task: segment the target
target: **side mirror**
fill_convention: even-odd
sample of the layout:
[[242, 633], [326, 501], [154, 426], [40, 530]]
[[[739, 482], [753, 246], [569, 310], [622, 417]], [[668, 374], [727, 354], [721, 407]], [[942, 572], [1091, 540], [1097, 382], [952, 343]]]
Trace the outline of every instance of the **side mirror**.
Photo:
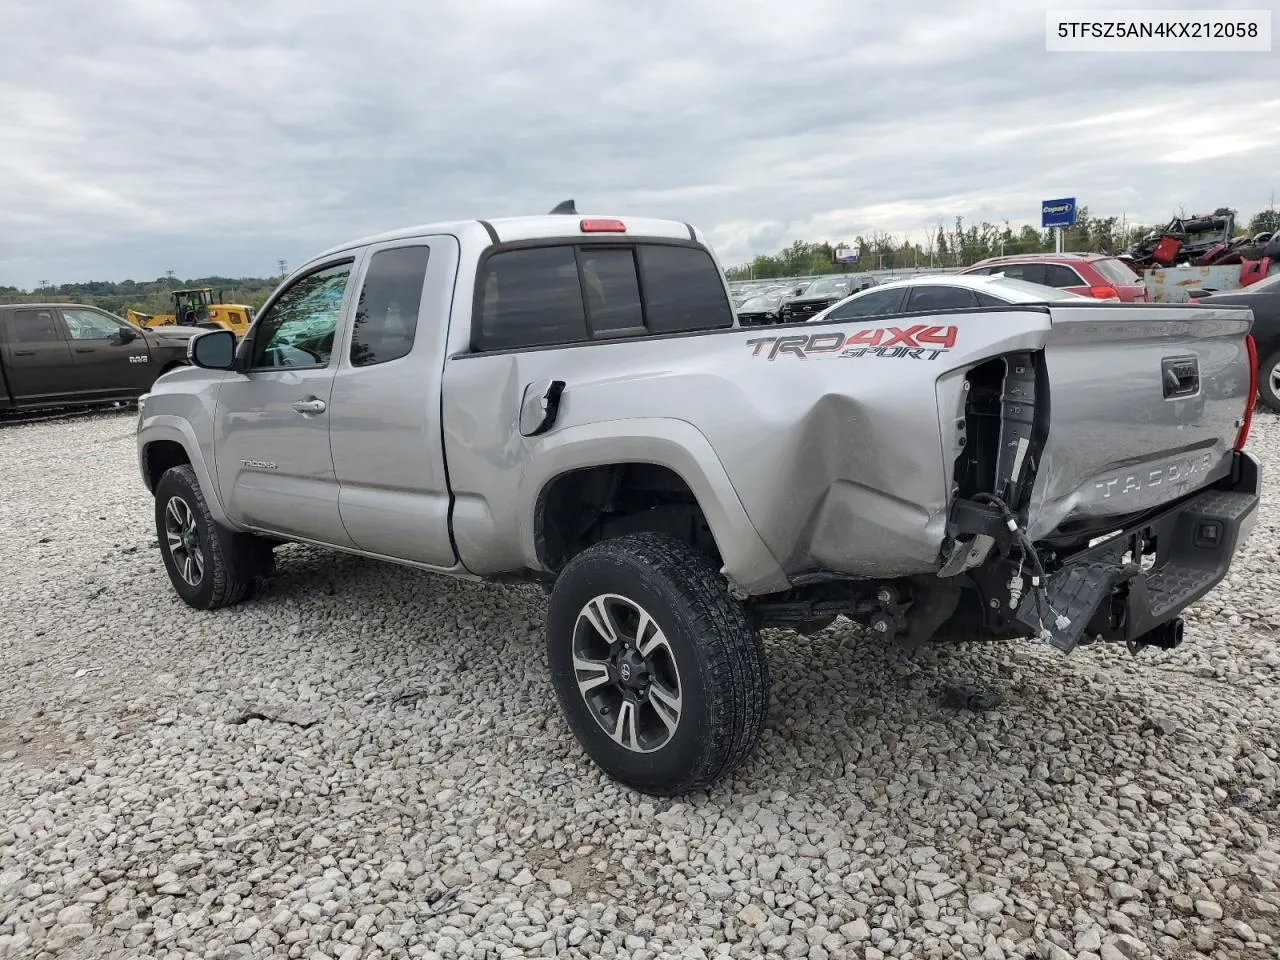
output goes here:
[[192, 365], [206, 369], [223, 370], [233, 369], [235, 361], [235, 336], [230, 330], [215, 330], [199, 334], [191, 338], [188, 347], [188, 359]]
[[126, 345], [138, 339], [139, 334], [135, 330], [124, 327], [120, 327], [113, 340], [114, 345]]

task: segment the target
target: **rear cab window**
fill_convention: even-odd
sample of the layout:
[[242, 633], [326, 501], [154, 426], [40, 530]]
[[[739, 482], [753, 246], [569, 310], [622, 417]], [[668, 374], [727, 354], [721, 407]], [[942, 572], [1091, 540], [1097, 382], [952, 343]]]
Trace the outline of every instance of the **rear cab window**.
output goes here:
[[477, 280], [476, 314], [473, 323], [473, 349], [485, 351], [574, 343], [622, 337], [682, 333], [732, 327], [733, 314], [718, 266], [705, 248], [692, 245], [651, 242], [620, 243], [612, 240], [598, 243], [566, 242], [499, 250], [484, 259]]

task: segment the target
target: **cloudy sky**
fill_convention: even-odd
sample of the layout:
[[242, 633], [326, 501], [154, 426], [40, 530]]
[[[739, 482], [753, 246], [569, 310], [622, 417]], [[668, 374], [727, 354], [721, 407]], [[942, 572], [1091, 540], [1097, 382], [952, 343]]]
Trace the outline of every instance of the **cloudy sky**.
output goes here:
[[[271, 275], [279, 258], [293, 264], [334, 243], [394, 227], [443, 219], [540, 213], [569, 196], [585, 211], [671, 216], [703, 225], [727, 265], [800, 239], [848, 240], [877, 230], [920, 237], [941, 219], [1036, 220], [1041, 199], [1074, 194], [1094, 212], [1150, 221], [1227, 205], [1251, 214], [1280, 192], [1280, 61], [1275, 54], [1046, 54], [1044, 4], [1033, 0], [858, 2], [854, 0], [641, 0], [364, 0], [0, 0], [0, 286], [178, 275]], [[1232, 0], [1232, 7], [1274, 9], [1275, 3]], [[1052, 7], [1116, 9], [1079, 0]]]

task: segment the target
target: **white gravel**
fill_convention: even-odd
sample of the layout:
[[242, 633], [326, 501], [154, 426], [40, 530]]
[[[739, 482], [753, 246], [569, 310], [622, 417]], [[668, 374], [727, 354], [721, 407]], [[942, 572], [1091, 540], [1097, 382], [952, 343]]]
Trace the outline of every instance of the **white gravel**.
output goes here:
[[[132, 415], [113, 413], [0, 431], [0, 958], [507, 957], [1089, 958], [1275, 957], [1280, 948], [1280, 800], [1277, 503], [1269, 502], [1229, 580], [1193, 612], [1182, 649], [1169, 653], [1084, 648], [1068, 658], [1027, 644], [929, 650], [912, 659], [863, 641], [843, 622], [808, 640], [783, 632], [768, 635], [775, 699], [761, 751], [732, 781], [679, 803], [655, 802], [615, 786], [588, 763], [560, 720], [543, 667], [540, 590], [471, 586], [296, 546], [281, 550], [280, 574], [254, 602], [213, 615], [189, 611], [170, 590], [154, 546], [150, 499], [135, 474]], [[936, 693], [945, 681], [983, 684], [1004, 694], [1005, 705], [984, 714], [944, 709]], [[1280, 472], [1280, 420], [1261, 413], [1251, 446], [1267, 461], [1269, 490]]]

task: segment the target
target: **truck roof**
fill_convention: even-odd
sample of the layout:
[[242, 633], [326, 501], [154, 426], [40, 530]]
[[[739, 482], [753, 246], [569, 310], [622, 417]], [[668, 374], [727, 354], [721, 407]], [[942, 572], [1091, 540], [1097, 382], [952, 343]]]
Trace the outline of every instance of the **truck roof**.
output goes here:
[[582, 229], [582, 222], [593, 220], [617, 220], [625, 224], [625, 234], [608, 235], [696, 241], [706, 243], [699, 230], [687, 223], [655, 218], [576, 213], [500, 218], [488, 220], [461, 220], [430, 223], [403, 228], [361, 238], [329, 248], [312, 260], [354, 248], [372, 244], [432, 235], [486, 231], [492, 241], [501, 243], [541, 239], [569, 239], [592, 235]]

